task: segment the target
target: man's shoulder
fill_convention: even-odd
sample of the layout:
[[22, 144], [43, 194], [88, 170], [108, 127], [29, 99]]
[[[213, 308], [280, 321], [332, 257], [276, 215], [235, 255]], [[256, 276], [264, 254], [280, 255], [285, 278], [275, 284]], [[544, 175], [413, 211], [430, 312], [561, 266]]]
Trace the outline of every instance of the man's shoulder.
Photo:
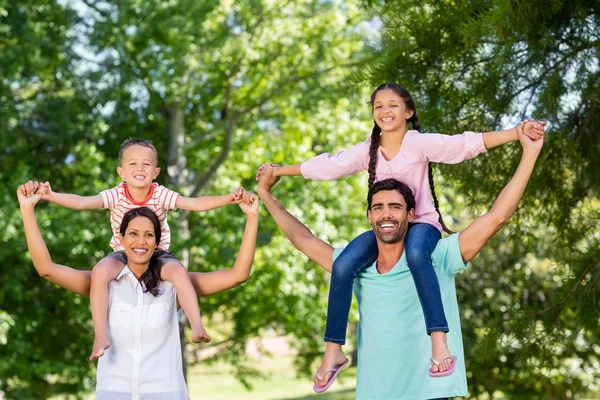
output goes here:
[[451, 274], [455, 274], [465, 269], [468, 265], [463, 261], [459, 241], [459, 236], [460, 232], [453, 234], [446, 238], [440, 239], [432, 254], [432, 260], [435, 267], [442, 270], [446, 273]]

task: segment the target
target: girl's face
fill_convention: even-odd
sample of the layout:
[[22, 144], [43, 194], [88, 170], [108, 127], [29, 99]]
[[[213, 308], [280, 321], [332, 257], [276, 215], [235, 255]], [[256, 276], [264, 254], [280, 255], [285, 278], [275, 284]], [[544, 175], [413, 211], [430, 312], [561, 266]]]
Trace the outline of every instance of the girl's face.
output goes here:
[[128, 259], [128, 263], [140, 265], [141, 264], [148, 264], [150, 259], [154, 252], [157, 246], [156, 237], [153, 223], [148, 217], [138, 216], [130, 221], [123, 236], [121, 236], [121, 242]]
[[405, 130], [407, 120], [411, 118], [414, 113], [412, 110], [407, 110], [404, 100], [392, 89], [386, 89], [377, 91], [373, 105], [373, 117], [378, 126], [381, 128], [382, 132], [391, 131]]

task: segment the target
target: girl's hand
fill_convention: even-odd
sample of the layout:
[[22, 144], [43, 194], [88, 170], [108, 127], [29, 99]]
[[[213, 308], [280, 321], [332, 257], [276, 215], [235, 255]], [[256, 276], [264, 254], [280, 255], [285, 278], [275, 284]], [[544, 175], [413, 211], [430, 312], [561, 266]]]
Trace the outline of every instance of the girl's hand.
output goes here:
[[34, 207], [40, 201], [42, 197], [42, 193], [38, 190], [40, 186], [39, 182], [30, 181], [26, 183], [19, 186], [17, 190], [17, 195], [19, 203], [21, 207]]
[[256, 181], [260, 181], [261, 177], [264, 176], [270, 177], [273, 176], [273, 170], [274, 168], [278, 168], [280, 166], [277, 164], [262, 164], [258, 169], [256, 176]]
[[49, 182], [47, 181], [40, 185], [38, 192], [42, 194], [42, 200], [48, 201], [52, 201], [51, 200], [53, 193]]
[[240, 202], [239, 205], [243, 212], [248, 216], [254, 216], [258, 215], [259, 203], [257, 195], [253, 193], [245, 192], [243, 201]]
[[543, 138], [545, 131], [546, 121], [538, 121], [529, 119], [522, 121], [522, 129], [524, 134], [533, 140], [537, 140]]

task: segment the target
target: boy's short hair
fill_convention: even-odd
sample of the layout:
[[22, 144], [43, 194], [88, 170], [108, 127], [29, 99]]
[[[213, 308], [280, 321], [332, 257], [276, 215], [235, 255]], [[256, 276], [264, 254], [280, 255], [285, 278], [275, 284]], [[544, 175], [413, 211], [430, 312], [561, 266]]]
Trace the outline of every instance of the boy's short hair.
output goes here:
[[121, 145], [119, 152], [119, 161], [121, 164], [125, 150], [129, 147], [136, 145], [146, 147], [152, 150], [155, 156], [158, 165], [158, 155], [157, 151], [153, 145], [150, 141], [138, 138], [127, 138]]
[[368, 193], [368, 207], [367, 211], [371, 209], [373, 195], [380, 191], [395, 190], [400, 193], [403, 197], [407, 205], [407, 212], [415, 208], [415, 199], [412, 190], [405, 184], [392, 178], [375, 182]]

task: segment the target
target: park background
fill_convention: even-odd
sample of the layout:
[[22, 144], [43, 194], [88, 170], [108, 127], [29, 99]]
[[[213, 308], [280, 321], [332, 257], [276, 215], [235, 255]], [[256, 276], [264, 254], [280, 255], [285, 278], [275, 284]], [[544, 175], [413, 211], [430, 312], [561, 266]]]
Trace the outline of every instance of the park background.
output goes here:
[[[457, 279], [471, 399], [600, 399], [600, 200], [600, 134], [600, 4], [596, 0], [340, 1], [317, 0], [120, 0], [0, 0], [0, 349], [0, 399], [88, 398], [94, 387], [95, 364], [87, 361], [93, 339], [88, 300], [55, 287], [37, 275], [28, 256], [15, 192], [18, 185], [30, 179], [50, 181], [55, 191], [91, 195], [116, 185], [119, 143], [132, 135], [153, 141], [163, 170], [157, 181], [187, 196], [227, 194], [239, 185], [253, 191], [255, 171], [261, 163], [295, 164], [323, 152], [336, 152], [369, 137], [373, 121], [367, 101], [374, 87], [391, 80], [407, 87], [414, 97], [423, 132], [455, 133], [508, 128], [529, 117], [548, 121], [546, 143], [524, 197], [514, 218]], [[200, 300], [204, 321], [214, 339], [210, 345], [185, 347], [191, 398], [301, 399], [311, 394], [311, 376], [321, 356], [329, 277], [288, 243], [263, 208], [255, 262], [249, 281], [238, 288]], [[307, 181], [299, 177], [284, 178], [274, 191], [286, 206], [320, 238], [340, 247], [368, 227], [365, 215], [366, 173], [331, 182]], [[443, 216], [451, 228], [457, 231], [486, 210], [517, 167], [521, 147], [513, 142], [459, 165], [435, 165], [434, 176]], [[193, 270], [204, 271], [231, 267], [241, 238], [245, 217], [236, 205], [204, 213], [171, 212], [169, 218], [174, 235], [172, 251]], [[88, 270], [110, 250], [108, 211], [75, 211], [41, 203], [37, 214], [54, 261]], [[352, 399], [355, 369], [349, 369], [333, 387], [339, 390], [320, 399]], [[357, 315], [353, 310], [350, 334], [355, 334]]]

